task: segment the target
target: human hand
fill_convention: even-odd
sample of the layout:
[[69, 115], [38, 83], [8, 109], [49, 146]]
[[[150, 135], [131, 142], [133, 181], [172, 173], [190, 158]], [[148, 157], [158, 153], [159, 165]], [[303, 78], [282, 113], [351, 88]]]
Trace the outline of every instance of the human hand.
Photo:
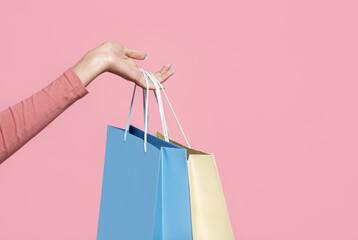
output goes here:
[[[136, 63], [131, 59], [141, 60], [145, 60], [147, 55], [145, 53], [138, 50], [128, 48], [117, 42], [105, 42], [96, 48], [89, 51], [81, 58], [79, 62], [74, 65], [73, 69], [79, 77], [84, 85], [86, 86], [91, 82], [99, 75], [105, 72], [110, 72], [135, 83], [142, 88], [146, 88], [146, 83], [145, 79]], [[167, 64], [163, 66], [161, 70], [157, 72], [152, 72], [161, 84], [168, 79], [174, 72], [171, 68], [171, 64]], [[149, 89], [154, 90], [155, 88], [152, 82], [148, 81]]]

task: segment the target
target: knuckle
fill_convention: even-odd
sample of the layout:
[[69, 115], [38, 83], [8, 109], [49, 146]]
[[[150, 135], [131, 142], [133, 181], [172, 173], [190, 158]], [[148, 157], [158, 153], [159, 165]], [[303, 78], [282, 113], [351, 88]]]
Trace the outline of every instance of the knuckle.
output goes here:
[[115, 47], [115, 44], [117, 43], [109, 41], [106, 41], [102, 43], [99, 48], [100, 48], [101, 51], [105, 52], [109, 52], [114, 51]]
[[116, 62], [116, 58], [117, 58], [115, 54], [113, 52], [109, 51], [105, 52], [102, 53], [104, 61], [110, 66], [111, 66]]
[[105, 46], [109, 46], [113, 44], [113, 42], [109, 41], [104, 41], [101, 45]]

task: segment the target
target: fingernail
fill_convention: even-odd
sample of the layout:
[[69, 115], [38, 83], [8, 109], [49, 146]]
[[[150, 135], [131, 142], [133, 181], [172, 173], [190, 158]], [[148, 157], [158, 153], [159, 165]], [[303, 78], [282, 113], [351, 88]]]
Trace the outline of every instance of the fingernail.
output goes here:
[[147, 58], [147, 53], [146, 55], [144, 60], [148, 59]]
[[169, 70], [172, 66], [172, 62], [169, 67]]
[[171, 75], [173, 75], [175, 73], [174, 69]]

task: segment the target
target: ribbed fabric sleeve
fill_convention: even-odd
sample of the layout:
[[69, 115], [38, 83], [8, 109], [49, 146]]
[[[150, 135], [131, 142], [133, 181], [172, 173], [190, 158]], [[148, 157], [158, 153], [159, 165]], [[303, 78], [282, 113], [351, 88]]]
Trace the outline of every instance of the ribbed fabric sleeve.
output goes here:
[[74, 102], [88, 94], [88, 91], [72, 68], [70, 66], [66, 71], [45, 87], [31, 96], [14, 105], [9, 107], [0, 113], [0, 164], [12, 155], [56, 118], [65, 110], [74, 103]]

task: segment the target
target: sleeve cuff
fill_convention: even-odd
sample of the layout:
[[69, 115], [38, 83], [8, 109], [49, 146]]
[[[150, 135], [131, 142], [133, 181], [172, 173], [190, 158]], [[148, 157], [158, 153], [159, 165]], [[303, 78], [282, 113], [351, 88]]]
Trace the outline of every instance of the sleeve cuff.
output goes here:
[[67, 78], [72, 86], [74, 91], [76, 92], [79, 98], [81, 98], [87, 94], [89, 93], [86, 87], [85, 87], [80, 79], [76, 73], [72, 68], [73, 67], [69, 67], [64, 73], [64, 74]]

